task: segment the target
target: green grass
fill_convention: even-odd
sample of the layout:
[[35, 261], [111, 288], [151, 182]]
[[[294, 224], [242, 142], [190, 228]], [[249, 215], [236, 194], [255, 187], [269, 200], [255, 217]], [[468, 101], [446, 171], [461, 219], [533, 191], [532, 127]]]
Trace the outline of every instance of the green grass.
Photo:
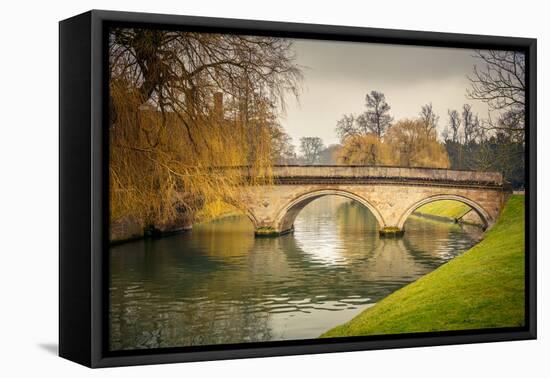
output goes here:
[[457, 219], [461, 217], [471, 210], [469, 206], [461, 202], [453, 200], [441, 200], [429, 203], [417, 209], [415, 212], [423, 214], [448, 218]]
[[334, 337], [422, 332], [522, 326], [524, 322], [524, 195], [514, 195], [507, 203], [497, 223], [487, 233], [484, 239], [471, 249], [423, 277], [388, 296], [350, 321], [334, 328], [325, 333], [320, 337]]

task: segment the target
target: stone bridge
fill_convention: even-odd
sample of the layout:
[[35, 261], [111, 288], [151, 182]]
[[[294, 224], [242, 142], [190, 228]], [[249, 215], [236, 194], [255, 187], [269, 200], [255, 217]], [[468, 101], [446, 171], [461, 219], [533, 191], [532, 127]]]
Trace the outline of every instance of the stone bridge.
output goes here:
[[312, 201], [325, 195], [336, 195], [355, 200], [367, 207], [377, 219], [381, 235], [393, 234], [398, 235], [403, 233], [406, 220], [417, 208], [428, 203], [439, 200], [455, 200], [465, 203], [475, 211], [486, 227], [490, 227], [496, 220], [510, 192], [500, 173], [490, 172], [460, 171], [440, 169], [350, 166], [274, 166], [273, 171], [273, 179], [271, 184], [253, 186], [243, 189], [247, 214], [253, 223], [258, 236], [276, 236], [292, 231], [294, 221], [301, 210]]

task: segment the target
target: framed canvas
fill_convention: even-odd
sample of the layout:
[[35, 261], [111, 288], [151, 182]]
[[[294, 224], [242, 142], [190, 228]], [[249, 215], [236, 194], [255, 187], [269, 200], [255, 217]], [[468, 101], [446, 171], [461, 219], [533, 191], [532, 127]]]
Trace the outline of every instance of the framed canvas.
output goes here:
[[102, 11], [94, 10], [60, 22], [60, 184], [59, 355], [89, 367], [99, 367], [530, 339], [536, 338], [536, 39]]

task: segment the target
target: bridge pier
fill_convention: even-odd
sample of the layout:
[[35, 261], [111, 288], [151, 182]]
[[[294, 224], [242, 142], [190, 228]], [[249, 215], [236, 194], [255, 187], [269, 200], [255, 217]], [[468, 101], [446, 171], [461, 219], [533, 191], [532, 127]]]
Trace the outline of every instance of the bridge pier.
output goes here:
[[262, 227], [256, 227], [254, 231], [256, 237], [276, 237], [280, 236], [294, 232], [294, 228], [293, 226], [289, 229], [281, 231], [278, 230], [270, 226], [264, 226]]
[[[281, 231], [269, 226], [255, 228], [254, 232], [256, 237], [276, 237], [280, 236], [294, 232], [294, 226], [288, 229]], [[379, 230], [379, 236], [386, 238], [394, 238], [403, 237], [405, 230], [397, 227], [384, 227]]]
[[391, 237], [395, 238], [396, 237], [402, 237], [404, 234], [404, 229], [394, 226], [392, 227], [384, 227], [379, 230], [379, 233], [380, 237]]

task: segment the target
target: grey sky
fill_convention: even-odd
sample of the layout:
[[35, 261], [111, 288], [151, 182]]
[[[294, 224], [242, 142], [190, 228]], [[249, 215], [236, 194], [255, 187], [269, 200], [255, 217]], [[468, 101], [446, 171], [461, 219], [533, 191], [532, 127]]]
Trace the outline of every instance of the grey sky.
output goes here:
[[288, 100], [286, 113], [283, 117], [281, 123], [292, 138], [295, 145], [299, 145], [299, 139], [304, 136], [320, 136], [326, 145], [338, 142], [335, 130], [336, 121], [346, 113], [361, 113], [364, 109], [365, 95], [372, 90], [382, 91], [391, 107], [391, 114], [396, 119], [417, 117], [422, 105], [431, 102], [436, 113], [440, 116], [439, 127], [440, 132], [447, 123], [447, 109], [460, 109], [464, 103], [470, 103], [474, 111], [479, 113], [480, 117], [487, 117], [487, 106], [483, 103], [467, 99], [465, 95], [470, 83], [466, 76], [472, 73], [473, 65], [480, 62], [473, 57], [474, 50], [426, 47], [373, 44], [346, 42], [303, 40], [296, 39], [294, 45], [298, 64], [304, 67], [303, 90], [298, 102], [292, 98]]

